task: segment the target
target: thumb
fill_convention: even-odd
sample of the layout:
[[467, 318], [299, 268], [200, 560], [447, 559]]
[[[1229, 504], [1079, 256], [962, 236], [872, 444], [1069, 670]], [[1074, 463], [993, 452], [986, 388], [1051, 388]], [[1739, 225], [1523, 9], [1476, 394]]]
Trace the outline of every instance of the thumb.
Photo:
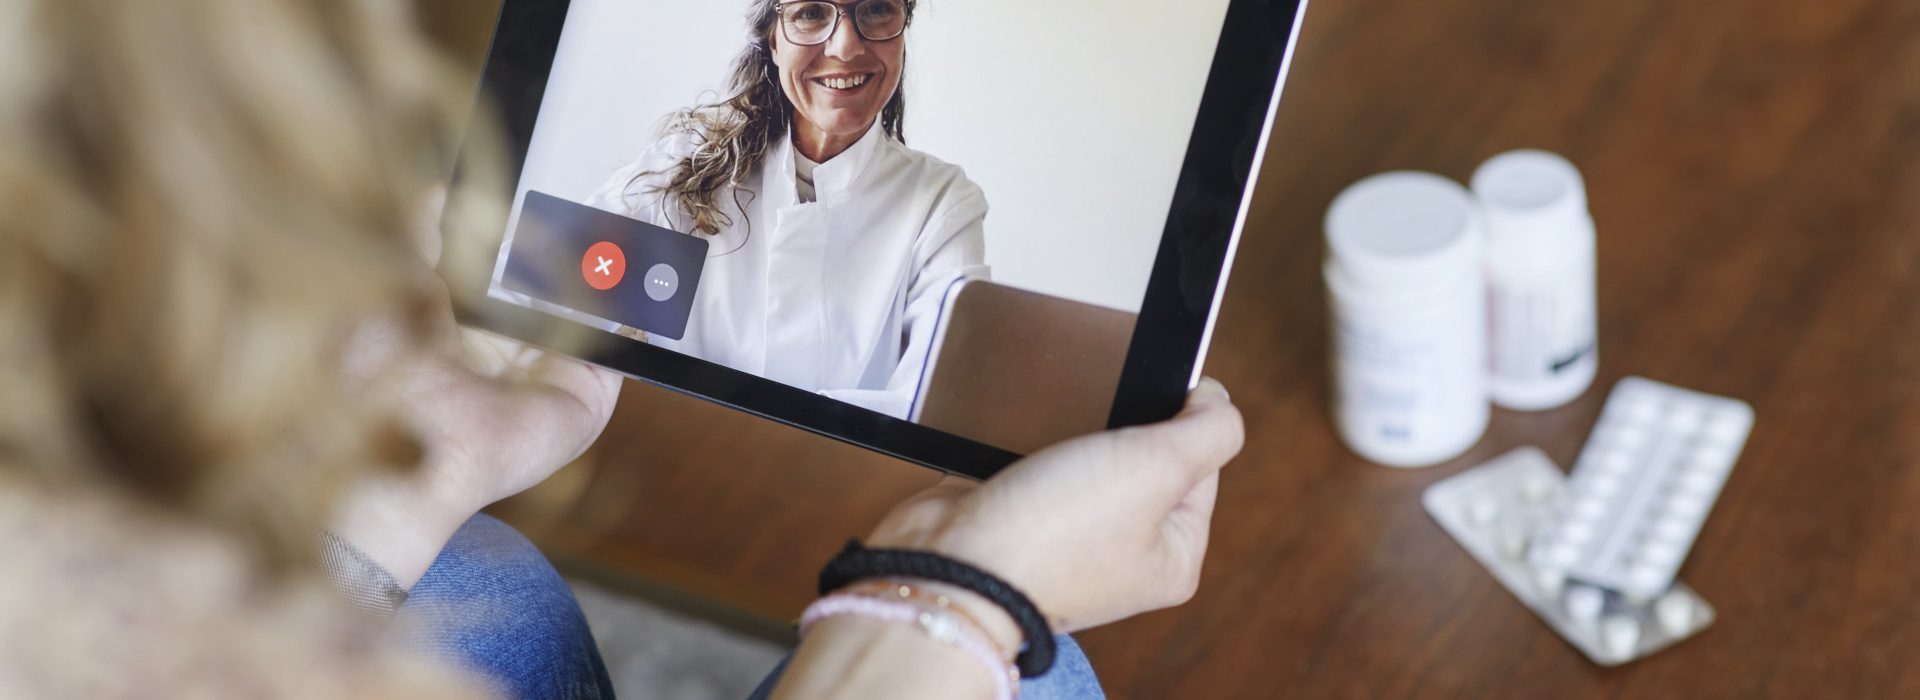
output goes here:
[[1126, 429], [1113, 434], [1118, 453], [1152, 473], [1163, 477], [1169, 493], [1169, 503], [1182, 497], [1198, 483], [1215, 473], [1240, 451], [1244, 443], [1244, 427], [1241, 415], [1220, 383], [1207, 377], [1192, 391], [1183, 410], [1171, 419], [1160, 423]]

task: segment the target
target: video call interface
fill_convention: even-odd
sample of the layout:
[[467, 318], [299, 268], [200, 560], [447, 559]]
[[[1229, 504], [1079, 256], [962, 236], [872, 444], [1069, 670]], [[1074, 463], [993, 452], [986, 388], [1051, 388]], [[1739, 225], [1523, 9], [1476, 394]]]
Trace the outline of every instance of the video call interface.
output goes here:
[[574, 0], [569, 12], [489, 290], [490, 296], [901, 419], [913, 420], [929, 371], [948, 294], [962, 280], [986, 280], [1091, 307], [1138, 312], [1228, 0], [1182, 3], [992, 0], [860, 0], [853, 2]]

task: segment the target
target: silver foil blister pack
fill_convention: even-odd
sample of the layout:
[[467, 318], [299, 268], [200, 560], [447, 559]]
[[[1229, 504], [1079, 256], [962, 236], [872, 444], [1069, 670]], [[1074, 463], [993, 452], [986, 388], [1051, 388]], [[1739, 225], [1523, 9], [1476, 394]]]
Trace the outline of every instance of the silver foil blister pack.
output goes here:
[[1653, 599], [1670, 587], [1738, 459], [1753, 425], [1753, 410], [1746, 403], [1631, 376], [1617, 383], [1549, 518], [1535, 536], [1527, 557], [1535, 567], [1567, 571], [1567, 575], [1639, 599]]
[[1706, 601], [1683, 583], [1675, 582], [1653, 595], [1629, 595], [1571, 575], [1564, 567], [1536, 564], [1529, 555], [1538, 535], [1562, 522], [1563, 505], [1570, 493], [1568, 477], [1541, 451], [1531, 447], [1520, 449], [1432, 485], [1423, 496], [1424, 507], [1435, 520], [1521, 602], [1597, 665], [1614, 666], [1650, 655], [1702, 631], [1712, 623], [1716, 613]]

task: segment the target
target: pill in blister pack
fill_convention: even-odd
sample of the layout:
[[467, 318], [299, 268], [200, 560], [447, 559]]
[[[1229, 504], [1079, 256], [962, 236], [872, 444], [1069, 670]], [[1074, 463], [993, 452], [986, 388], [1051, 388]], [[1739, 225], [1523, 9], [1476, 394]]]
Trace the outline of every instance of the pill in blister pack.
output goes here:
[[1556, 514], [1556, 503], [1567, 490], [1566, 478], [1545, 454], [1534, 448], [1523, 448], [1433, 485], [1424, 493], [1423, 502], [1430, 515], [1520, 601], [1598, 665], [1613, 666], [1647, 656], [1696, 633], [1713, 623], [1714, 609], [1682, 583], [1651, 599], [1630, 598], [1578, 580], [1570, 580], [1559, 567], [1533, 567], [1528, 558], [1532, 535]]
[[1694, 392], [1631, 376], [1617, 384], [1562, 493], [1529, 549], [1529, 560], [1537, 568], [1562, 570], [1571, 578], [1602, 587], [1639, 600], [1650, 600], [1668, 590], [1740, 454], [1753, 424], [1753, 409], [1741, 401]]

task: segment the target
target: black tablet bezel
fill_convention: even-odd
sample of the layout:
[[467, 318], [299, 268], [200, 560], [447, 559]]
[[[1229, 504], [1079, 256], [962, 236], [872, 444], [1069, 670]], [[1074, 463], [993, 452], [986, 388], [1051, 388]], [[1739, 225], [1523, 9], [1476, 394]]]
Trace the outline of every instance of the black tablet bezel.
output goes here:
[[[1200, 362], [1226, 276], [1230, 254], [1240, 230], [1306, 0], [1230, 0], [1116, 397], [1109, 424], [1114, 427], [1164, 420], [1179, 411]], [[642, 342], [622, 339], [582, 358], [650, 383], [936, 469], [985, 480], [1020, 455]], [[570, 4], [570, 0], [504, 0], [482, 78], [483, 99], [492, 101], [506, 136], [505, 165], [516, 178], [527, 155]], [[487, 297], [482, 290], [466, 289], [462, 321], [524, 339], [537, 338], [531, 330], [549, 323], [546, 314]]]

